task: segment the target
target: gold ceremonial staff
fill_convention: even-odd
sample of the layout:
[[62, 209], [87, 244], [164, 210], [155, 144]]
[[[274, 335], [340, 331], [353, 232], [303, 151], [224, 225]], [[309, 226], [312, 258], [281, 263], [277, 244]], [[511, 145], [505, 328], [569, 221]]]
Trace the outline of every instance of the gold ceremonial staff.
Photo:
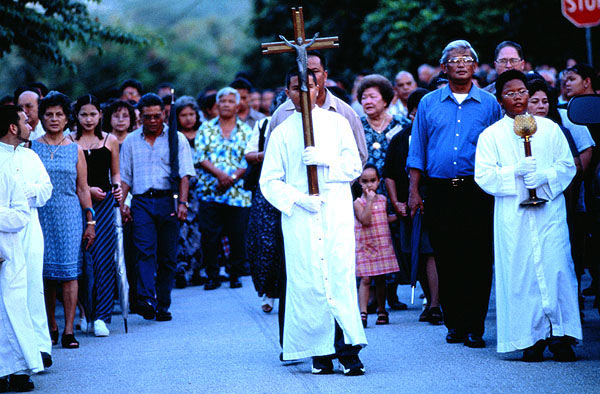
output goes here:
[[[533, 116], [529, 114], [524, 114], [515, 116], [514, 123], [514, 133], [524, 139], [525, 157], [532, 157], [530, 138], [537, 130], [537, 125]], [[548, 201], [537, 196], [535, 189], [528, 189], [529, 193], [529, 199], [525, 200], [520, 203], [521, 207], [540, 206], [544, 204]]]

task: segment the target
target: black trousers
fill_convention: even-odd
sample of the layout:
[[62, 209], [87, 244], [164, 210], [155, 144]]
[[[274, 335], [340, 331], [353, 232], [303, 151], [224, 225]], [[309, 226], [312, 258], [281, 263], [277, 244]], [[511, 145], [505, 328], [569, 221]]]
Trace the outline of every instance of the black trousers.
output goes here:
[[218, 280], [219, 274], [219, 261], [218, 257], [222, 247], [221, 239], [222, 235], [227, 235], [230, 247], [229, 272], [230, 278], [235, 279], [240, 276], [243, 265], [247, 259], [245, 246], [245, 242], [249, 208], [232, 206], [214, 202], [199, 201], [199, 209], [198, 214], [202, 248], [206, 273], [209, 279], [214, 280]]
[[461, 181], [455, 182], [439, 179], [431, 179], [427, 181], [428, 193], [426, 198], [424, 219], [428, 221], [430, 232], [430, 238], [435, 255], [439, 281], [440, 302], [443, 308], [445, 325], [449, 329], [454, 329], [461, 333], [471, 333], [477, 335], [484, 335], [484, 324], [488, 308], [492, 278], [493, 250], [493, 198], [485, 193], [477, 185], [470, 176]]

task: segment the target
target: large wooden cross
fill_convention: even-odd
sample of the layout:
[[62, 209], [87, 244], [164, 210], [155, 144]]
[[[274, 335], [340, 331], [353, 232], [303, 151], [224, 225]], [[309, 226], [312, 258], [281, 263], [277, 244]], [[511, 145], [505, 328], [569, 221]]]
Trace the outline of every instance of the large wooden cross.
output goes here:
[[[294, 39], [296, 45], [301, 46], [304, 44], [304, 49], [317, 50], [339, 47], [338, 37], [317, 38], [315, 37], [309, 45], [305, 45], [305, 41], [304, 23], [302, 7], [291, 8], [294, 31]], [[306, 89], [300, 89], [300, 101], [304, 139], [305, 147], [314, 146], [314, 141], [311, 111], [310, 95]], [[293, 52], [298, 50], [291, 46], [284, 41], [278, 42], [263, 43], [261, 46], [263, 55]], [[319, 195], [317, 172], [316, 165], [307, 166], [308, 183], [310, 195]], [[299, 74], [307, 79], [299, 82], [304, 86], [308, 86], [308, 81], [306, 72], [303, 73], [302, 66], [299, 63]], [[303, 64], [304, 70], [307, 70], [307, 64]], [[299, 60], [302, 57], [298, 56]]]

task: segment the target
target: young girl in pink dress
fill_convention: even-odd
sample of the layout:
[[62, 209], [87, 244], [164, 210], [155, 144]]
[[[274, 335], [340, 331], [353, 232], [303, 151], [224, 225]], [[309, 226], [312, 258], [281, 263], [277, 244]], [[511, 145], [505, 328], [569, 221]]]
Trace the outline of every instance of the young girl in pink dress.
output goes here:
[[377, 303], [378, 307], [376, 324], [381, 325], [390, 323], [388, 313], [385, 309], [386, 294], [385, 289], [385, 274], [400, 271], [393, 247], [388, 223], [397, 219], [394, 215], [387, 215], [386, 197], [375, 193], [380, 181], [379, 172], [373, 164], [367, 164], [359, 178], [359, 182], [363, 191], [362, 196], [354, 201], [356, 245], [356, 276], [360, 277], [359, 302], [363, 326], [367, 327], [367, 307], [371, 280], [374, 278]]

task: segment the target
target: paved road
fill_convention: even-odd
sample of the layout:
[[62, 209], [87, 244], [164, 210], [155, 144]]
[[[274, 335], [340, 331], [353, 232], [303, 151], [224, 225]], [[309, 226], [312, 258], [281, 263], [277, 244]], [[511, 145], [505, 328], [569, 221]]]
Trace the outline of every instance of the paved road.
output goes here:
[[[230, 290], [227, 285], [215, 291], [204, 291], [200, 286], [173, 291], [173, 322], [149, 322], [136, 315], [130, 317], [128, 334], [124, 333], [121, 316], [115, 315], [111, 326], [112, 332], [109, 338], [98, 338], [79, 333], [81, 348], [75, 351], [54, 347], [54, 364], [48, 371], [34, 377], [38, 393], [393, 393], [468, 392], [479, 393], [522, 392], [533, 393], [600, 392], [600, 319], [587, 300], [584, 343], [575, 349], [580, 360], [569, 365], [548, 361], [537, 364], [529, 364], [518, 361], [520, 354], [499, 355], [495, 351], [495, 312], [492, 301], [485, 338], [489, 346], [484, 349], [470, 349], [458, 344], [451, 345], [444, 342], [445, 328], [417, 322], [421, 307], [414, 305], [407, 311], [390, 313], [390, 326], [375, 326], [373, 314], [366, 332], [369, 346], [360, 353], [368, 371], [363, 377], [346, 377], [339, 373], [327, 376], [315, 376], [310, 374], [310, 360], [285, 364], [278, 361], [279, 347], [276, 309], [269, 315], [261, 311], [249, 277], [245, 277], [242, 289]], [[409, 300], [409, 287], [404, 285], [399, 292], [403, 300]]]

